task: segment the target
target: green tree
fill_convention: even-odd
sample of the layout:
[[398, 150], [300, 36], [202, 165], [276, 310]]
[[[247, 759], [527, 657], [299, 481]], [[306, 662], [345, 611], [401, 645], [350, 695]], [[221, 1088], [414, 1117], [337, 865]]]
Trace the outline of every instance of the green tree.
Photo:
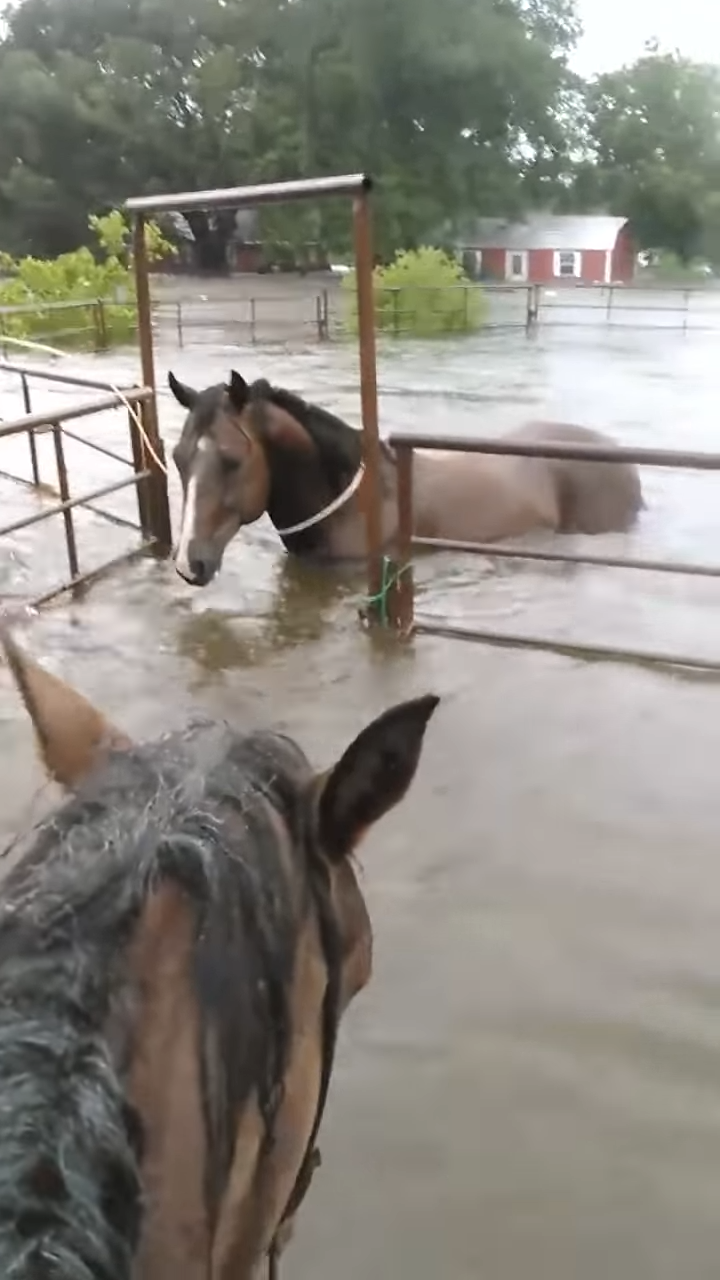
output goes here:
[[[95, 316], [91, 340], [124, 341], [133, 333], [136, 324], [135, 287], [131, 247], [132, 235], [129, 221], [118, 209], [104, 216], [92, 216], [89, 220], [89, 229], [95, 242], [95, 254], [87, 247], [46, 260], [33, 256], [14, 259], [8, 254], [0, 252], [0, 268], [4, 277], [0, 282], [0, 304], [21, 309], [4, 316], [4, 327], [9, 336], [22, 339], [67, 340], [67, 313], [57, 304], [78, 303], [75, 314], [81, 322], [73, 340], [86, 341], [88, 336], [87, 318], [92, 311]], [[145, 225], [146, 250], [150, 261], [158, 261], [175, 251], [153, 221]]]
[[641, 247], [668, 249], [686, 263], [702, 248], [707, 218], [717, 219], [717, 203], [710, 198], [720, 191], [720, 71], [715, 67], [699, 65], [679, 56], [651, 51], [630, 67], [602, 76], [589, 86], [587, 100], [595, 164], [581, 166], [585, 200], [605, 204], [611, 211], [631, 217]]
[[[73, 0], [17, 0], [7, 15], [7, 35], [0, 53], [0, 107], [8, 127], [0, 139], [0, 236], [14, 248], [70, 249], [86, 235], [87, 210], [117, 205], [130, 192], [197, 188], [368, 169], [382, 182], [377, 243], [384, 254], [419, 244], [437, 225], [464, 214], [513, 212], [542, 197], [569, 165], [568, 95], [573, 85], [565, 64], [578, 32], [573, 0], [403, 0]], [[347, 246], [347, 209], [330, 206], [262, 212], [263, 234], [292, 242], [319, 238], [337, 250]], [[228, 217], [190, 219], [204, 265], [218, 266], [233, 222]]]
[[[556, 155], [565, 145], [553, 111], [568, 82], [565, 58], [578, 33], [571, 0], [446, 0], [442, 7], [433, 0], [293, 0], [247, 0], [253, 8], [258, 58], [254, 120], [266, 160], [265, 177], [314, 172], [367, 168], [382, 181], [378, 234], [381, 251], [389, 255], [397, 246], [414, 247], [438, 224], [468, 212], [501, 212], [524, 201], [523, 180], [538, 159]], [[335, 213], [320, 211], [312, 215], [334, 240], [341, 232]], [[291, 233], [295, 215], [271, 215]]]

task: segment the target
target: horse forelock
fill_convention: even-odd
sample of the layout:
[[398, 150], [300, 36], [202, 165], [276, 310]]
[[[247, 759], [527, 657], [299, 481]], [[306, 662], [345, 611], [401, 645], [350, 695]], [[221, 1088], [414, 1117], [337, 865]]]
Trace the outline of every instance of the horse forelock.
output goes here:
[[[317, 904], [333, 957], [326, 869], [307, 855], [304, 794], [312, 771], [300, 748], [280, 734], [256, 733], [242, 737], [223, 726], [200, 724], [148, 746], [117, 754], [33, 834], [28, 853], [5, 879], [0, 920], [0, 1047], [0, 1140], [5, 1154], [0, 1179], [0, 1272], [7, 1273], [18, 1249], [18, 1216], [28, 1207], [28, 1240], [47, 1232], [54, 1211], [52, 1248], [79, 1248], [80, 1231], [63, 1225], [72, 1219], [53, 1171], [79, 1147], [86, 1155], [97, 1134], [82, 1133], [91, 1113], [104, 1134], [97, 1158], [86, 1158], [72, 1186], [84, 1185], [98, 1216], [92, 1232], [97, 1252], [108, 1241], [102, 1272], [126, 1277], [140, 1216], [135, 1134], [103, 1032], [114, 1005], [123, 1000], [123, 957], [150, 894], [165, 882], [179, 886], [195, 914], [193, 978], [201, 1028], [200, 1062], [206, 1135], [206, 1209], [211, 1223], [232, 1158], [238, 1116], [252, 1094], [256, 1098], [269, 1138], [280, 1101], [292, 1030], [289, 1003], [297, 941], [312, 898]], [[110, 1173], [124, 1189], [125, 1216], [100, 1229]], [[41, 1214], [27, 1187], [36, 1185], [61, 1199]], [[50, 1173], [36, 1176], [40, 1151]]]
[[210, 434], [220, 412], [224, 409], [227, 390], [224, 384], [216, 384], [199, 392], [187, 420], [193, 433], [198, 440], [207, 438]]

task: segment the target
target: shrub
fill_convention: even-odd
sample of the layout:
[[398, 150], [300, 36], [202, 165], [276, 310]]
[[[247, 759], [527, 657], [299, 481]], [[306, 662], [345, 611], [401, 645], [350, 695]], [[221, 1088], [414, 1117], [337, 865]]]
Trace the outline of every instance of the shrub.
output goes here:
[[652, 266], [642, 268], [637, 278], [639, 282], [646, 282], [671, 285], [686, 285], [690, 287], [698, 287], [707, 282], [713, 275], [708, 263], [698, 259], [684, 264], [676, 254], [663, 249], [656, 256]]
[[[8, 277], [0, 280], [0, 307], [22, 307], [22, 312], [0, 313], [0, 347], [3, 333], [15, 338], [83, 346], [108, 345], [130, 340], [136, 325], [135, 291], [130, 248], [131, 228], [120, 210], [107, 215], [90, 217], [89, 226], [98, 242], [97, 257], [87, 246], [49, 261], [28, 257], [15, 260], [0, 253], [0, 272]], [[146, 225], [148, 255], [151, 260], [158, 260], [176, 252], [154, 223]]]
[[[474, 331], [484, 323], [487, 308], [485, 295], [479, 287], [471, 283], [457, 260], [439, 249], [424, 247], [416, 251], [401, 251], [390, 265], [374, 270], [375, 322], [378, 331], [399, 335], [428, 337]], [[342, 286], [348, 300], [346, 323], [351, 332], [357, 333], [357, 310], [355, 272], [343, 277]]]

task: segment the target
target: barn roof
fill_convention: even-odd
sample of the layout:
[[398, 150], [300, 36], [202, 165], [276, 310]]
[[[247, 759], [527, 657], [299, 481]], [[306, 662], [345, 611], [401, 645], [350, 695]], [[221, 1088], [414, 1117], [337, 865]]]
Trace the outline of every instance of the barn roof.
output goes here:
[[501, 218], [481, 218], [464, 228], [461, 240], [464, 248], [523, 250], [545, 249], [558, 250], [610, 250], [614, 248], [618, 235], [629, 219], [623, 217], [603, 215], [562, 215], [530, 214], [525, 221], [512, 222]]

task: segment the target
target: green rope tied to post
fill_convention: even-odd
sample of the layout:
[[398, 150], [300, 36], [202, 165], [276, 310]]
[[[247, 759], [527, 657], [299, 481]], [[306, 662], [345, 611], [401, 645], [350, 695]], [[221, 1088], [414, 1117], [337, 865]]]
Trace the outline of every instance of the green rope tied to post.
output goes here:
[[366, 618], [373, 609], [377, 608], [380, 624], [386, 628], [389, 624], [388, 600], [392, 590], [402, 577], [410, 568], [410, 564], [401, 565], [396, 569], [391, 558], [383, 555], [381, 583], [379, 592], [373, 595], [365, 597], [364, 606], [360, 615]]

